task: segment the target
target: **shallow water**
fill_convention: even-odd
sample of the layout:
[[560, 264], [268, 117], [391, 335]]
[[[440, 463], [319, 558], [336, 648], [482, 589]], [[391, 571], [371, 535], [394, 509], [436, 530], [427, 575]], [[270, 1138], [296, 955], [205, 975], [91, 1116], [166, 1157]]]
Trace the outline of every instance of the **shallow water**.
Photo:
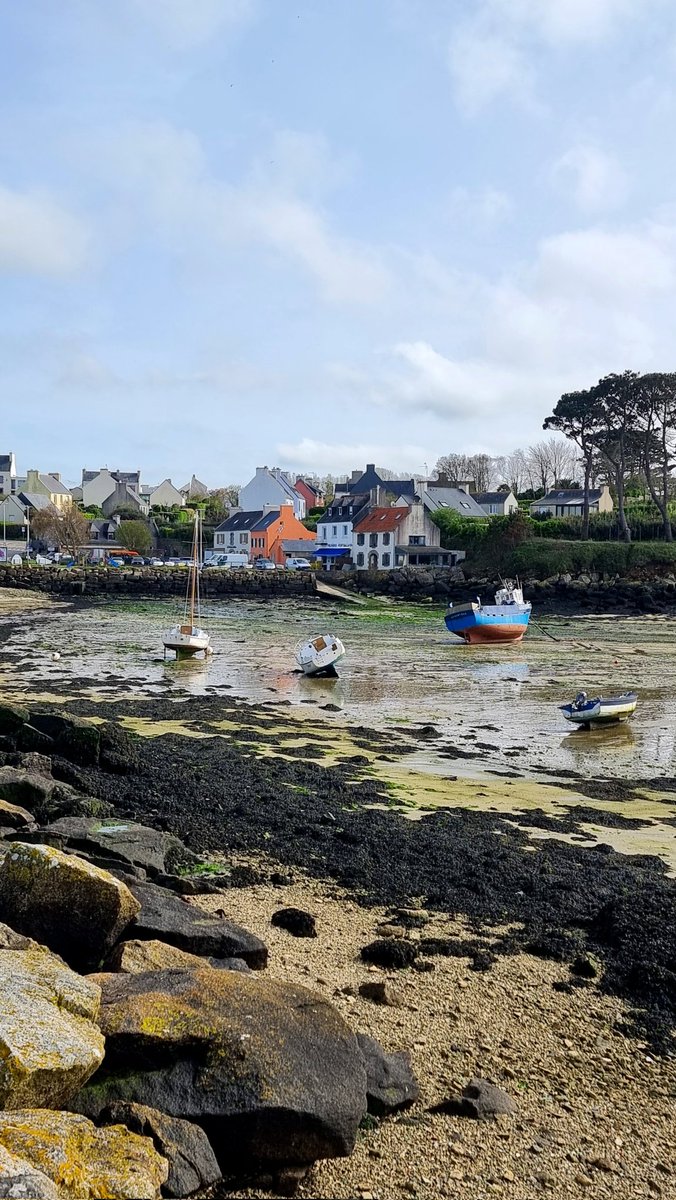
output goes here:
[[[464, 646], [445, 631], [442, 607], [374, 603], [364, 608], [337, 607], [318, 600], [216, 601], [204, 607], [202, 621], [212, 634], [213, 657], [179, 663], [162, 657], [162, 633], [177, 617], [176, 601], [113, 601], [74, 608], [58, 605], [25, 612], [25, 620], [12, 628], [0, 651], [0, 693], [59, 701], [65, 694], [105, 700], [150, 696], [179, 701], [187, 695], [226, 695], [271, 706], [282, 752], [300, 736], [321, 744], [326, 735], [327, 761], [344, 745], [348, 725], [415, 733], [418, 725], [433, 724], [441, 737], [424, 743], [394, 766], [376, 762], [372, 766], [388, 786], [425, 805], [480, 803], [523, 814], [537, 803], [513, 777], [537, 782], [538, 807], [548, 807], [555, 798], [540, 782], [578, 772], [586, 778], [651, 779], [676, 775], [676, 622], [666, 618], [549, 618], [531, 626], [523, 643], [506, 647]], [[582, 687], [590, 694], [635, 689], [640, 693], [639, 707], [631, 723], [598, 731], [571, 730], [557, 708]], [[293, 651], [297, 640], [327, 630], [340, 636], [348, 649], [337, 680], [312, 680], [295, 673]], [[642, 814], [665, 855], [676, 865], [676, 829], [655, 823], [676, 813], [670, 799], [651, 795], [661, 808]], [[605, 829], [601, 841], [623, 840], [638, 850], [641, 839]], [[489, 794], [484, 800], [469, 783], [483, 780]], [[629, 814], [633, 802], [613, 803], [613, 811]], [[581, 802], [571, 790], [561, 791], [569, 803]], [[0, 612], [0, 631], [9, 618]]]

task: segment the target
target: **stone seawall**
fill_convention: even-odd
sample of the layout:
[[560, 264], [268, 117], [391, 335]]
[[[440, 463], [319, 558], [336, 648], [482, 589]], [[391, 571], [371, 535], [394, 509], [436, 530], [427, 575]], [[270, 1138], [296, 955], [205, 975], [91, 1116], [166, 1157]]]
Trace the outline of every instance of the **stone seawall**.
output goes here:
[[[187, 572], [185, 568], [94, 568], [22, 567], [0, 566], [0, 586], [72, 596], [120, 595], [144, 597], [180, 595], [184, 594], [187, 586]], [[314, 592], [314, 582], [310, 572], [291, 571], [277, 572], [218, 570], [203, 571], [199, 580], [203, 597], [210, 598], [233, 596], [288, 596], [309, 595]]]
[[[359, 594], [408, 602], [440, 603], [465, 601], [479, 594], [484, 602], [491, 602], [498, 580], [466, 580], [458, 569], [405, 569], [387, 572], [325, 572], [205, 570], [201, 576], [201, 591], [205, 598], [235, 597], [278, 598], [315, 595], [315, 578]], [[543, 581], [524, 581], [524, 596], [533, 603], [534, 613], [616, 612], [637, 613], [673, 613], [676, 609], [676, 579], [666, 578], [647, 581], [591, 579], [587, 576], [576, 579], [567, 576]], [[13, 567], [0, 565], [0, 586], [46, 592], [59, 595], [88, 597], [111, 595], [158, 597], [184, 594], [187, 581], [186, 568], [97, 568]]]

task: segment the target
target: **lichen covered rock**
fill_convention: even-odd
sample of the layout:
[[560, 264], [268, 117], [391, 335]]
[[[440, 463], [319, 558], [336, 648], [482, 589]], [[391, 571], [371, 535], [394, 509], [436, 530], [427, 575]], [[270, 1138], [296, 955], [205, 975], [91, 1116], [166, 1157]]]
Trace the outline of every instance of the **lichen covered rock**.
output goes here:
[[70, 965], [79, 970], [95, 967], [134, 918], [140, 907], [125, 884], [108, 873], [74, 855], [69, 855], [51, 847], [15, 842], [8, 846], [0, 846], [0, 916], [18, 932], [34, 938], [62, 956]]
[[206, 958], [186, 952], [176, 947], [155, 939], [147, 940], [134, 939], [117, 944], [104, 967], [105, 971], [132, 974], [175, 968], [201, 969], [208, 965], [216, 968], [234, 970], [249, 971], [247, 964], [240, 958]]
[[51, 1179], [28, 1162], [12, 1154], [0, 1145], [0, 1198], [11, 1198], [11, 1200], [59, 1200], [59, 1192]]
[[184, 1198], [213, 1185], [221, 1179], [221, 1172], [212, 1148], [204, 1131], [194, 1123], [171, 1117], [159, 1111], [137, 1104], [118, 1102], [101, 1114], [100, 1123], [104, 1125], [121, 1124], [134, 1132], [151, 1138], [158, 1152], [168, 1161], [169, 1173], [162, 1193], [168, 1197]]
[[15, 1112], [0, 1113], [0, 1146], [34, 1166], [54, 1183], [62, 1200], [156, 1200], [168, 1175], [168, 1165], [149, 1139], [131, 1132], [123, 1126], [111, 1126], [99, 1129], [81, 1115], [40, 1109], [26, 1109]]
[[350, 1154], [366, 1107], [366, 1072], [357, 1040], [336, 1009], [322, 997], [302, 987], [255, 975], [205, 968], [198, 971], [177, 970], [102, 977], [101, 1025], [106, 1037], [106, 1059], [103, 1068], [75, 1099], [74, 1108], [96, 1117], [116, 1099], [136, 1102], [200, 1124], [207, 1134], [217, 1156], [231, 1170], [235, 1165], [299, 1163]]
[[41, 947], [25, 949], [0, 949], [0, 1107], [13, 1109], [29, 1106], [45, 1107], [66, 1104], [101, 1064], [104, 1054], [104, 1041], [96, 1022], [100, 1005], [100, 989], [96, 984], [79, 977], [55, 956]]

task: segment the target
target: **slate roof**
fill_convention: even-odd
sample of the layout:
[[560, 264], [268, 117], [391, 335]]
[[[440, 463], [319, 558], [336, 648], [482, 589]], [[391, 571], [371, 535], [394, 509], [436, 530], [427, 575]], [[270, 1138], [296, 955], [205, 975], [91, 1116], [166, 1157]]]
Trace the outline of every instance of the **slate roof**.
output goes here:
[[471, 495], [478, 505], [489, 503], [504, 503], [512, 493], [503, 491], [495, 491], [475, 494]]
[[262, 515], [258, 521], [251, 527], [253, 532], [260, 532], [266, 530], [278, 520], [280, 516], [279, 510], [270, 510], [270, 511]]
[[8, 454], [0, 454], [0, 471], [5, 472], [9, 472], [11, 469], [12, 456]]
[[[584, 503], [584, 488], [574, 489], [551, 490], [539, 500], [532, 502], [536, 505], [545, 503], [549, 504], [564, 505], [580, 505]], [[589, 498], [590, 502], [598, 501], [601, 497], [603, 490], [598, 488], [589, 490]]]
[[314, 539], [282, 539], [282, 550], [286, 553], [292, 555], [298, 554], [299, 557], [303, 557], [313, 553], [314, 545]]
[[[318, 525], [334, 522], [347, 521], [354, 521], [368, 504], [369, 498], [368, 493], [354, 493], [349, 492], [340, 494], [340, 499], [334, 501], [318, 519]], [[351, 507], [353, 512], [348, 512]]]
[[41, 493], [33, 493], [21, 492], [18, 499], [31, 508], [37, 511], [48, 510], [56, 511], [55, 507], [50, 500], [48, 496]]
[[263, 510], [245, 511], [233, 514], [229, 517], [217, 527], [216, 532], [243, 531], [251, 530], [263, 516]]
[[43, 486], [47, 487], [51, 494], [61, 494], [70, 495], [70, 490], [60, 481], [53, 476], [47, 473], [40, 473], [38, 477]]
[[355, 532], [361, 533], [382, 532], [392, 532], [396, 530], [401, 522], [409, 515], [409, 507], [393, 507], [387, 508], [375, 507], [369, 509], [353, 526]]
[[469, 517], [478, 517], [485, 519], [486, 515], [475, 499], [463, 491], [457, 488], [435, 487], [431, 485], [421, 492], [422, 502], [428, 510], [432, 512], [446, 508], [452, 509], [461, 515]]

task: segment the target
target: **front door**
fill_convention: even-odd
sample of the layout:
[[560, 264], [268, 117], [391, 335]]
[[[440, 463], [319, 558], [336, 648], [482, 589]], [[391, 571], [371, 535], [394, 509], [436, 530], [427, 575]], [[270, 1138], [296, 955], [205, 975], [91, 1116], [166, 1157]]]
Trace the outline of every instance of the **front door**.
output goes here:
[[371, 552], [368, 556], [368, 566], [369, 570], [378, 570], [378, 556], [377, 552]]

